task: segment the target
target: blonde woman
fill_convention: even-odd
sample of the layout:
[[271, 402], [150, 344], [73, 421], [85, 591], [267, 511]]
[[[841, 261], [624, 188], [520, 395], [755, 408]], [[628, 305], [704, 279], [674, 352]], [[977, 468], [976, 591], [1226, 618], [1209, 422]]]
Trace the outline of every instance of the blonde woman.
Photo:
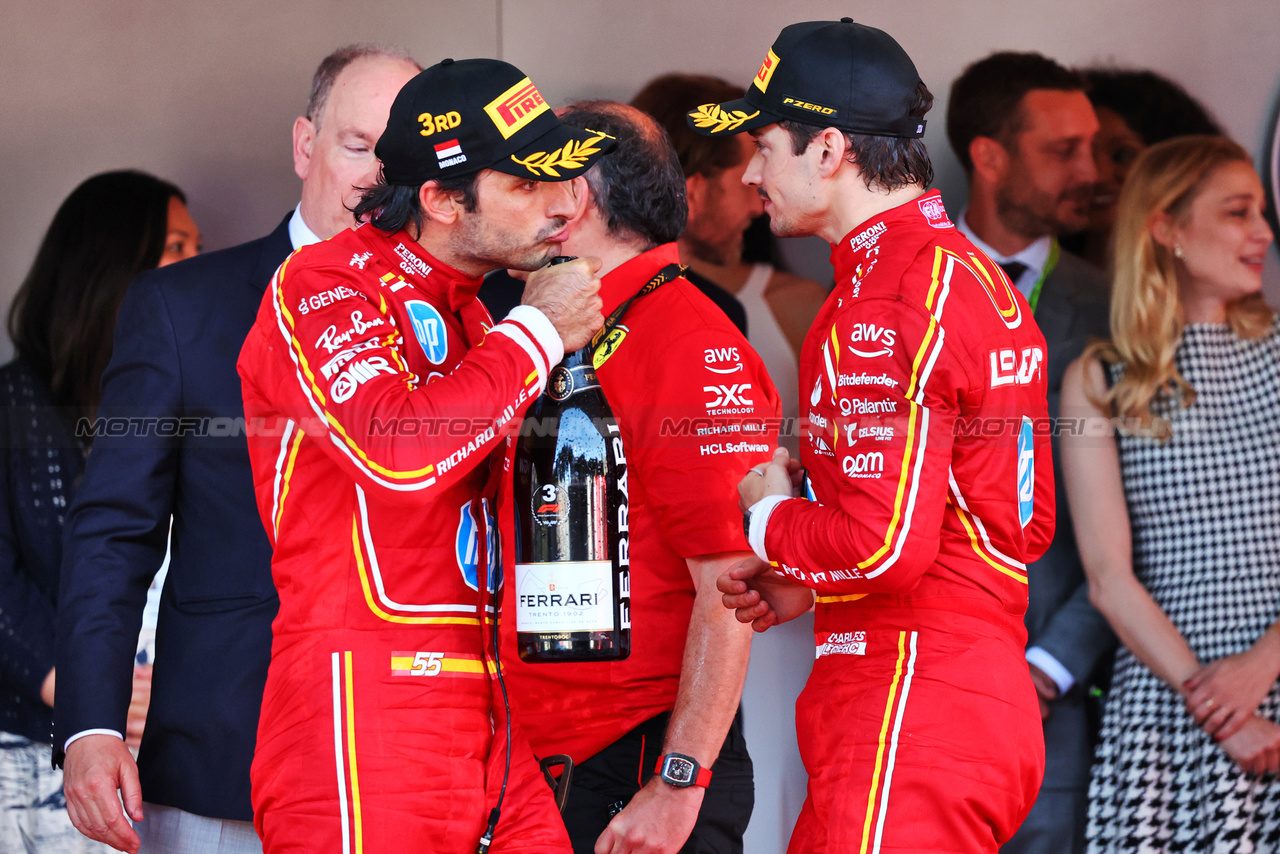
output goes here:
[[1264, 191], [1245, 150], [1223, 137], [1197, 136], [1171, 140], [1149, 148], [1134, 165], [1118, 203], [1111, 341], [1093, 345], [1068, 370], [1063, 383], [1063, 475], [1092, 599], [1121, 639], [1090, 791], [1089, 850], [1274, 851], [1280, 842], [1280, 688], [1280, 373], [1280, 335], [1260, 294], [1263, 257], [1273, 237], [1263, 217]]

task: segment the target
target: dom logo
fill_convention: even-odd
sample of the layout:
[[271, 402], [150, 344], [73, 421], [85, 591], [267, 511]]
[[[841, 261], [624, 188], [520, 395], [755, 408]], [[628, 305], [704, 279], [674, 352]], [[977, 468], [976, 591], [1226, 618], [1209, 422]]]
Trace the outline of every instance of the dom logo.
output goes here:
[[436, 366], [443, 363], [447, 354], [447, 332], [443, 317], [435, 307], [424, 301], [418, 300], [409, 300], [405, 304], [415, 335], [429, 361]]
[[859, 478], [878, 478], [882, 475], [884, 466], [884, 455], [879, 451], [845, 456], [842, 461], [842, 470], [847, 476]]
[[[468, 501], [461, 506], [455, 545], [457, 562], [465, 583], [473, 590], [478, 589], [479, 536], [472, 512], [472, 502]], [[487, 499], [481, 499], [481, 506], [485, 522], [485, 537], [488, 573], [488, 590], [493, 593], [500, 582], [499, 561], [496, 551], [494, 518], [490, 510]]]
[[1024, 415], [1018, 437], [1017, 449], [1018, 453], [1017, 482], [1018, 502], [1020, 523], [1023, 528], [1032, 520], [1034, 512], [1034, 455], [1035, 457], [1032, 421]]
[[536, 87], [529, 78], [525, 77], [485, 106], [485, 110], [504, 138], [508, 139], [540, 115], [548, 110], [548, 106]]

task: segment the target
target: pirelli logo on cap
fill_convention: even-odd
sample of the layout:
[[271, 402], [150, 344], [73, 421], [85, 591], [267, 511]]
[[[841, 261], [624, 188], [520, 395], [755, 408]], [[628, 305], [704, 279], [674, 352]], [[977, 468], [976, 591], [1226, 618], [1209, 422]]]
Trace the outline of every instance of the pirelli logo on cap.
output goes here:
[[782, 105], [791, 107], [815, 113], [824, 116], [830, 117], [836, 115], [838, 111], [836, 108], [805, 101], [788, 96], [783, 98]]
[[766, 92], [771, 78], [775, 71], [780, 60], [778, 56], [770, 49], [757, 74], [753, 80], [753, 84], [762, 92]]
[[485, 106], [485, 110], [506, 140], [550, 108], [529, 78], [526, 77]]

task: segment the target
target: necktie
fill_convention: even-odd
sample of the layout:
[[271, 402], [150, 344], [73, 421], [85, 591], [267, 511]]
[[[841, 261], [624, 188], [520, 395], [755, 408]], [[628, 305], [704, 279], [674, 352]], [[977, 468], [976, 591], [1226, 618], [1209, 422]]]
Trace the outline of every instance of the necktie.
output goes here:
[[1029, 269], [1027, 265], [1016, 261], [1010, 261], [999, 265], [1006, 274], [1011, 282], [1016, 286], [1019, 278], [1025, 271]]

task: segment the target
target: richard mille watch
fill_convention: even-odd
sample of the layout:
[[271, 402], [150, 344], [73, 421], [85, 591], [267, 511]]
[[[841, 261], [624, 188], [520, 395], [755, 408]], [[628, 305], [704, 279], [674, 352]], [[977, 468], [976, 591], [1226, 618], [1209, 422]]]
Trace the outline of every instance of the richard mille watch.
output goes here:
[[704, 788], [708, 787], [712, 774], [711, 769], [702, 768], [694, 758], [683, 754], [675, 753], [669, 753], [660, 757], [654, 772], [667, 784], [677, 788], [685, 788], [695, 786]]

